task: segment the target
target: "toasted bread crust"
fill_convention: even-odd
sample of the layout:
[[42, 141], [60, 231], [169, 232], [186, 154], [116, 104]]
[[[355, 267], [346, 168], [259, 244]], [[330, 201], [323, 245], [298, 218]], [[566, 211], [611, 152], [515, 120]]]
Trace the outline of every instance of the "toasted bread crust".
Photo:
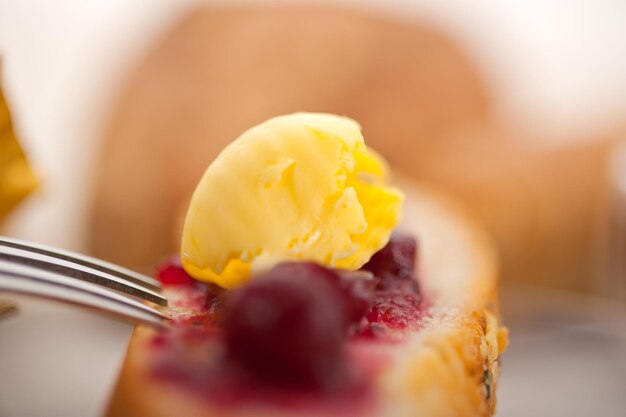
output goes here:
[[395, 368], [382, 377], [388, 409], [383, 415], [414, 416], [490, 416], [495, 413], [500, 354], [506, 350], [508, 339], [508, 330], [500, 324], [497, 293], [498, 285], [498, 265], [494, 246], [486, 232], [462, 208], [445, 196], [403, 180], [399, 186], [408, 192], [405, 227], [418, 236], [423, 274], [420, 284], [427, 297], [434, 300], [432, 317], [407, 348], [405, 354], [399, 357]]
[[[496, 319], [488, 310], [475, 312], [468, 317], [457, 317], [449, 328], [428, 330], [420, 346], [407, 354], [405, 359], [401, 359], [396, 371], [390, 373], [385, 377], [391, 381], [387, 397], [392, 411], [384, 415], [421, 416], [490, 416], [495, 413], [497, 383], [499, 371], [498, 356], [506, 346], [506, 330], [498, 326]], [[393, 409], [400, 409], [396, 414]]]

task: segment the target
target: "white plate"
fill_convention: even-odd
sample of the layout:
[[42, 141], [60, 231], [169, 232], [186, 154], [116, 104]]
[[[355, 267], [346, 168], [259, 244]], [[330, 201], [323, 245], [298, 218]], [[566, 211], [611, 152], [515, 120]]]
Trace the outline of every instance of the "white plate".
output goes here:
[[19, 299], [19, 313], [0, 319], [0, 417], [90, 417], [101, 416], [105, 408], [124, 355], [132, 327], [127, 324], [94, 314], [85, 310], [56, 303]]
[[505, 417], [555, 417], [624, 416], [626, 412], [626, 318], [623, 306], [611, 305], [609, 301], [565, 294], [559, 291], [533, 290], [518, 287], [505, 292], [503, 299], [505, 321], [511, 330], [510, 349], [504, 354], [499, 392], [498, 415]]

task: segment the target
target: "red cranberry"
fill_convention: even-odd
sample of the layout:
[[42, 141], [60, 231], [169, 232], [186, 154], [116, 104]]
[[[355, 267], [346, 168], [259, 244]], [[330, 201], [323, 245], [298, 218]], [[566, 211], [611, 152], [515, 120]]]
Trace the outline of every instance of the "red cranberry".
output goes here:
[[372, 257], [368, 263], [364, 265], [362, 269], [372, 272], [378, 279], [377, 289], [386, 290], [397, 287], [397, 279], [406, 280], [410, 283], [406, 289], [414, 292], [418, 292], [418, 286], [415, 277], [415, 263], [417, 251], [417, 246], [416, 241], [413, 237], [398, 235], [394, 235], [386, 246], [375, 254]]
[[315, 280], [322, 282], [329, 286], [331, 291], [334, 291], [341, 301], [344, 314], [337, 318], [344, 317], [346, 330], [350, 324], [359, 322], [364, 316], [371, 306], [375, 283], [374, 278], [368, 271], [361, 271], [334, 270], [312, 262], [285, 262], [274, 267], [271, 272], [273, 274], [279, 274], [287, 278], [292, 277]]
[[156, 277], [162, 284], [168, 286], [187, 285], [191, 285], [196, 282], [183, 268], [181, 262], [180, 257], [176, 256], [172, 256], [158, 264], [156, 270]]
[[338, 296], [342, 297], [343, 288], [341, 282], [341, 277], [338, 272], [334, 270], [313, 262], [283, 262], [272, 268], [269, 272], [270, 275], [283, 277], [287, 279], [298, 278], [306, 280], [314, 280], [319, 282], [328, 287], [329, 290], [335, 292]]
[[343, 291], [343, 298], [348, 310], [348, 314], [351, 323], [359, 323], [371, 307], [374, 295], [374, 291], [376, 283], [373, 276], [369, 272], [363, 271], [341, 271], [341, 281], [340, 281]]
[[[262, 276], [255, 277], [251, 283], [234, 293], [229, 301], [223, 323], [226, 346], [229, 357], [252, 375], [264, 381], [281, 385], [324, 389], [335, 383], [342, 368], [342, 345], [345, 334], [345, 329], [341, 318], [343, 314], [340, 299], [334, 290], [316, 275], [321, 270], [306, 263], [307, 267], [297, 268], [292, 265], [275, 268]], [[294, 270], [300, 270], [300, 275], [293, 275]]]

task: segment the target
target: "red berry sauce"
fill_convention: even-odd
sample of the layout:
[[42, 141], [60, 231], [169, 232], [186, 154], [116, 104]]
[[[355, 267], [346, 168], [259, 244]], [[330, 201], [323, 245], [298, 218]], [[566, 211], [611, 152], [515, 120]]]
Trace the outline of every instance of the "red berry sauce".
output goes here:
[[183, 268], [179, 256], [173, 256], [158, 264], [156, 268], [156, 278], [165, 286], [191, 286], [195, 281]]

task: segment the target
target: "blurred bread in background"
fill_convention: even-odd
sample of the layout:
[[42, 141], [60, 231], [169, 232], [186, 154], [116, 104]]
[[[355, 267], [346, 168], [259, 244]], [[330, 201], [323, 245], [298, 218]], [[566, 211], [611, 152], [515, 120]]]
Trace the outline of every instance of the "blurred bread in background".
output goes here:
[[383, 154], [398, 172], [451, 192], [484, 221], [496, 239], [502, 254], [504, 279], [587, 290], [593, 262], [593, 239], [604, 164], [611, 137], [565, 149], [545, 150], [524, 139], [524, 133], [500, 125], [494, 118], [489, 93], [464, 52], [442, 33], [419, 23], [354, 10], [311, 6], [234, 7], [201, 6], [162, 39], [130, 75], [105, 133], [91, 222], [91, 251], [97, 256], [138, 269], [148, 270], [158, 259], [178, 250], [179, 225], [188, 197], [208, 164], [226, 144], [249, 127], [269, 117], [301, 110], [330, 112], [347, 115], [361, 122], [367, 143]]

